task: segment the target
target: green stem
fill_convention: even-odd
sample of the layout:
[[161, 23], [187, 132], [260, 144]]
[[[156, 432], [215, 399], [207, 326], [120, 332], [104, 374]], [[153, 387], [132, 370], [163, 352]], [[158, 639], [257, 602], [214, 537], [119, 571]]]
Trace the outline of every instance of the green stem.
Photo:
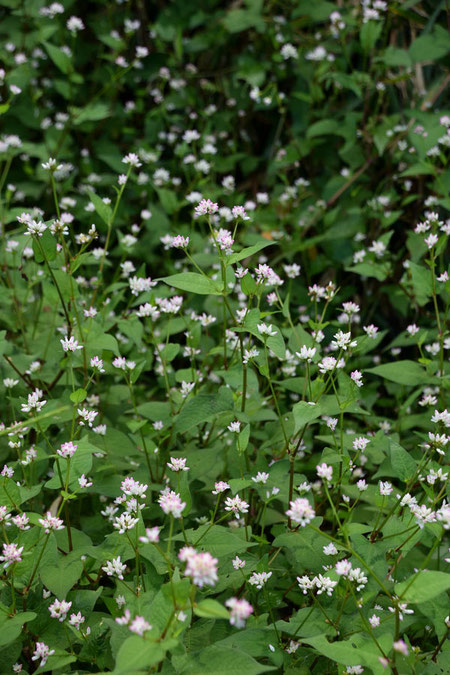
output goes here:
[[25, 596], [30, 589], [35, 576], [42, 558], [45, 549], [49, 540], [51, 532], [49, 532], [46, 536], [45, 540], [42, 547], [37, 560], [34, 567], [29, 581], [23, 592]]

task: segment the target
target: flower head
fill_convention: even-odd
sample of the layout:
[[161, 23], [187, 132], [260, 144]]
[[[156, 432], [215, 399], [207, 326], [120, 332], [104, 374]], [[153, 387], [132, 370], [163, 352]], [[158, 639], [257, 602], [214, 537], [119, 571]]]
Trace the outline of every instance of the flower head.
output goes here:
[[248, 618], [254, 611], [252, 605], [248, 601], [243, 598], [239, 599], [235, 597], [231, 597], [224, 603], [230, 610], [230, 624], [238, 628], [245, 628], [245, 622]]
[[299, 497], [295, 500], [290, 502], [290, 508], [286, 511], [286, 515], [293, 521], [299, 524], [303, 527], [310, 523], [315, 516], [315, 511], [306, 498]]

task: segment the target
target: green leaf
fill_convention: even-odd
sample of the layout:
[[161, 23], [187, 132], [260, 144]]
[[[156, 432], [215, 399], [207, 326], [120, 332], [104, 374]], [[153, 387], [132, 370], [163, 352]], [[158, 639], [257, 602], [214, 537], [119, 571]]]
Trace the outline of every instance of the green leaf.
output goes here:
[[341, 128], [340, 124], [336, 120], [330, 119], [324, 119], [326, 120], [321, 120], [309, 126], [306, 134], [307, 138], [313, 138], [319, 136], [334, 134], [337, 134]]
[[138, 409], [139, 414], [148, 419], [155, 421], [160, 420], [165, 421], [169, 419], [171, 414], [170, 409], [169, 403], [164, 401], [152, 401], [150, 402], [144, 403], [138, 406], [137, 411]]
[[375, 278], [379, 281], [383, 281], [387, 278], [389, 271], [389, 266], [381, 264], [366, 262], [362, 262], [364, 263], [359, 263], [350, 267], [346, 268], [346, 272], [347, 271], [353, 272], [361, 276], [367, 277], [371, 277]]
[[253, 658], [245, 652], [231, 647], [227, 648], [216, 645], [211, 645], [193, 654], [188, 661], [183, 669], [183, 675], [187, 674], [192, 675], [204, 675], [208, 673], [216, 675], [234, 675], [238, 674], [255, 675], [275, 670], [275, 667], [260, 664]]
[[286, 357], [286, 348], [285, 343], [283, 337], [279, 328], [277, 328], [277, 334], [268, 338], [267, 341], [267, 346], [280, 360], [284, 360]]
[[20, 505], [21, 501], [19, 488], [15, 482], [15, 481], [9, 478], [1, 479], [0, 486], [0, 506], [6, 506], [10, 509], [16, 508]]
[[147, 671], [150, 667], [159, 663], [164, 658], [165, 652], [160, 643], [152, 642], [137, 636], [131, 636], [125, 640], [119, 650], [117, 655], [115, 668], [113, 672], [114, 675], [128, 675], [131, 671], [142, 670]]
[[416, 264], [410, 261], [409, 264], [408, 270], [411, 275], [414, 292], [418, 304], [421, 306], [425, 305], [432, 296], [432, 274], [430, 270], [421, 265]]
[[[209, 525], [205, 525], [192, 533], [193, 545], [200, 550], [205, 550], [209, 552], [214, 556], [220, 558], [227, 555], [234, 555], [244, 551], [251, 547], [257, 546], [252, 542], [248, 542], [243, 538], [232, 532], [229, 528], [223, 527], [219, 525], [214, 525], [203, 537], [202, 535], [209, 527]], [[197, 547], [195, 542], [201, 538], [202, 537]], [[181, 540], [181, 535], [177, 535], [179, 536]]]
[[94, 206], [97, 213], [107, 226], [109, 225], [112, 219], [112, 210], [109, 205], [104, 203], [102, 199], [96, 194], [93, 192], [89, 192], [89, 197]]
[[57, 243], [55, 238], [47, 228], [41, 237], [37, 238], [33, 238], [32, 248], [33, 248], [35, 259], [37, 263], [43, 262], [45, 258], [49, 261], [54, 260], [56, 256], [56, 247]]
[[323, 552], [323, 547], [327, 542], [325, 537], [315, 533], [307, 528], [299, 528], [298, 532], [285, 532], [276, 537], [273, 543], [275, 547], [280, 547], [294, 557], [296, 565], [314, 572], [321, 572], [328, 559]]
[[[45, 665], [41, 667], [34, 671], [34, 675], [39, 675], [42, 673], [50, 672], [52, 673], [65, 671], [60, 670], [69, 665], [77, 660], [75, 656], [71, 656], [66, 652], [60, 649], [56, 649], [55, 654], [51, 655]], [[71, 672], [71, 671], [66, 669], [65, 672]]]
[[450, 46], [446, 31], [437, 30], [432, 34], [426, 35], [422, 35], [415, 40], [411, 45], [409, 49], [409, 54], [414, 63], [419, 63], [425, 61], [433, 61], [445, 57], [450, 50]]
[[229, 619], [229, 612], [223, 605], [216, 601], [208, 598], [202, 601], [194, 607], [194, 613], [198, 616], [204, 618], [210, 618], [217, 619], [215, 618]]
[[73, 70], [72, 62], [69, 56], [59, 48], [47, 42], [43, 42], [44, 46], [47, 52], [54, 64], [58, 67], [60, 71], [66, 75], [70, 74]]
[[404, 581], [395, 585], [395, 592], [404, 602], [411, 603], [419, 603], [428, 601], [435, 597], [445, 593], [450, 589], [450, 574], [439, 571], [420, 571]]
[[393, 67], [410, 67], [412, 64], [411, 58], [407, 51], [403, 49], [389, 45], [381, 56], [375, 59], [376, 62], [381, 62], [388, 66]]
[[379, 654], [375, 645], [369, 639], [365, 639], [360, 636], [354, 636], [353, 639], [340, 641], [329, 642], [325, 635], [310, 637], [303, 637], [302, 641], [314, 647], [317, 651], [333, 661], [343, 665], [361, 665], [371, 667], [374, 673], [381, 673], [382, 669], [379, 662]]
[[73, 560], [66, 563], [65, 559], [61, 559], [58, 565], [46, 565], [40, 569], [40, 575], [42, 582], [46, 588], [52, 592], [59, 600], [63, 600], [81, 576], [83, 568], [83, 563], [78, 560]]
[[[11, 643], [19, 637], [22, 633], [24, 624], [35, 619], [37, 614], [33, 612], [25, 612], [17, 614], [11, 618], [7, 617], [5, 621], [0, 621], [0, 648], [1, 648]], [[2, 614], [2, 619], [6, 615]]]
[[293, 406], [293, 413], [295, 425], [294, 433], [301, 429], [306, 425], [320, 417], [323, 413], [319, 404], [312, 405], [305, 401], [300, 401]]
[[255, 279], [248, 273], [240, 280], [241, 289], [244, 294], [248, 296], [254, 295], [257, 289], [257, 285]]
[[413, 361], [405, 360], [387, 364], [383, 364], [372, 368], [366, 369], [365, 372], [374, 374], [396, 383], [408, 386], [418, 386], [427, 382], [429, 378], [425, 370], [420, 365]]
[[159, 281], [162, 281], [168, 285], [186, 291], [202, 295], [222, 295], [222, 286], [218, 283], [207, 277], [200, 274], [187, 272], [188, 273], [181, 273], [166, 277], [160, 278]]
[[275, 244], [277, 242], [266, 241], [268, 240], [263, 240], [249, 247], [247, 247], [238, 252], [231, 255], [226, 258], [226, 265], [228, 266], [251, 256], [263, 249], [267, 247]]
[[161, 204], [163, 208], [166, 213], [171, 214], [175, 212], [178, 208], [178, 201], [176, 195], [173, 191], [165, 189], [160, 188], [155, 190], [159, 197]]
[[192, 506], [192, 499], [189, 482], [188, 472], [181, 471], [179, 477], [179, 488], [178, 490], [180, 494], [181, 500], [186, 503], [186, 505], [183, 511], [183, 517], [185, 517], [190, 513]]
[[82, 403], [80, 402], [84, 401], [87, 395], [87, 391], [85, 389], [79, 388], [70, 394], [70, 400], [75, 404]]
[[390, 454], [391, 464], [396, 476], [405, 482], [411, 479], [415, 475], [417, 467], [416, 462], [404, 448], [394, 441], [390, 440]]
[[368, 53], [372, 50], [381, 34], [382, 29], [383, 25], [381, 21], [369, 21], [363, 25], [360, 32], [360, 42], [364, 53]]
[[228, 482], [230, 486], [232, 494], [234, 495], [250, 486], [253, 486], [251, 479], [231, 478]]
[[293, 18], [304, 17], [308, 17], [315, 22], [323, 22], [327, 20], [330, 15], [336, 8], [336, 4], [328, 2], [324, 0], [320, 0], [320, 2], [311, 2], [311, 0], [296, 0], [296, 1], [292, 15]]
[[233, 398], [231, 392], [228, 388], [221, 388], [218, 395], [213, 395], [201, 393], [192, 398], [185, 404], [177, 418], [174, 427], [175, 431], [182, 433], [202, 423], [209, 421], [214, 418], [217, 414], [233, 410]]
[[255, 12], [242, 9], [233, 9], [227, 13], [227, 14], [223, 20], [223, 24], [226, 30], [230, 33], [238, 33], [252, 28], [261, 33], [265, 32], [266, 28], [265, 22], [263, 17]]
[[99, 355], [105, 350], [113, 352], [116, 356], [120, 356], [120, 352], [116, 338], [112, 335], [106, 333], [94, 336], [90, 339], [88, 338], [87, 346], [86, 347], [89, 351], [89, 355]]
[[164, 345], [164, 346], [160, 351], [161, 359], [166, 363], [171, 362], [178, 354], [180, 350], [181, 345], [177, 343], [169, 343]]
[[93, 102], [82, 108], [73, 108], [74, 125], [79, 125], [85, 122], [99, 121], [110, 116], [110, 107], [108, 104], [100, 102]]

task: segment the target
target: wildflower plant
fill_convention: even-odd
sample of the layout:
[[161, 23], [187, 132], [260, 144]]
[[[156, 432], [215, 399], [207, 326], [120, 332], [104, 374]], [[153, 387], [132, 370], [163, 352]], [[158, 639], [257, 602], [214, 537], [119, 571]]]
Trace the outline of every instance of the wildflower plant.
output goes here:
[[82, 6], [0, 0], [1, 63], [0, 68], [0, 259], [1, 263], [0, 330], [2, 407], [0, 421], [0, 672], [194, 673], [433, 673], [449, 671], [448, 631], [449, 429], [449, 178], [448, 37], [444, 3], [385, 1], [290, 3], [161, 3], [156, 7], [99, 1]]

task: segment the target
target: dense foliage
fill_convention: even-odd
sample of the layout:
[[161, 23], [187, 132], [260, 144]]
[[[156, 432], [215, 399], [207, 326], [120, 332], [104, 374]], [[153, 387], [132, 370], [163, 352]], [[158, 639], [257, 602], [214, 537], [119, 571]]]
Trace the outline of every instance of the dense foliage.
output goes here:
[[448, 547], [449, 349], [448, 313], [450, 293], [448, 245], [450, 110], [447, 106], [449, 37], [443, 0], [283, 0], [137, 2], [0, 0], [0, 260], [1, 264], [0, 325], [1, 383], [0, 476], [0, 672], [141, 674], [382, 673], [434, 675], [449, 672]]

